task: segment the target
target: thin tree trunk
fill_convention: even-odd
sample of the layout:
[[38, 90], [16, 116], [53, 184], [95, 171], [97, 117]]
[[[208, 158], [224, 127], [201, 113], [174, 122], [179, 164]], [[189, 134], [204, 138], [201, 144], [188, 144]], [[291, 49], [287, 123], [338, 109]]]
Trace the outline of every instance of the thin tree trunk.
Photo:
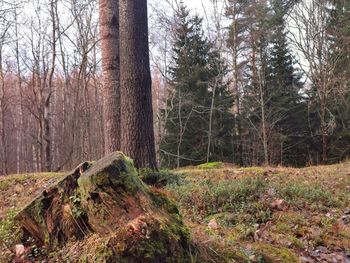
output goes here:
[[206, 162], [209, 163], [210, 157], [211, 140], [212, 134], [212, 126], [213, 112], [215, 99], [216, 91], [216, 87], [217, 85], [216, 82], [213, 88], [213, 93], [211, 103], [209, 118], [209, 122], [208, 137], [207, 155]]
[[3, 172], [6, 176], [8, 174], [8, 170], [7, 151], [6, 143], [5, 124], [5, 110], [6, 106], [5, 97], [5, 85], [4, 74], [2, 64], [3, 63], [2, 58], [2, 45], [0, 48], [0, 100], [0, 106], [1, 132], [1, 138], [2, 152], [1, 152], [3, 164], [2, 165]]
[[22, 170], [22, 166], [21, 163], [24, 163], [25, 150], [24, 147], [24, 142], [23, 137], [24, 139], [23, 128], [23, 106], [22, 83], [22, 75], [20, 62], [19, 45], [18, 19], [18, 15], [16, 7], [14, 11], [15, 19], [15, 36], [16, 40], [15, 45], [15, 49], [17, 72], [17, 84], [19, 100], [19, 104], [17, 107], [19, 120], [18, 121], [17, 133], [16, 140], [17, 138], [16, 159], [16, 171], [18, 175]]
[[104, 137], [105, 153], [106, 155], [112, 152], [120, 149], [120, 70], [119, 47], [119, 0], [99, 0], [100, 16], [100, 33], [102, 44], [102, 57], [103, 79], [103, 104], [104, 126]]
[[147, 0], [120, 0], [120, 47], [121, 51], [120, 55], [121, 83], [121, 108], [123, 111], [121, 115], [121, 125], [122, 129], [121, 136], [121, 148], [124, 153], [130, 156], [134, 159], [136, 167], [140, 168], [144, 167], [157, 168], [155, 149], [153, 118], [152, 100], [151, 79], [149, 57], [148, 31]]
[[323, 100], [321, 100], [321, 108], [320, 112], [321, 122], [321, 127], [322, 145], [322, 163], [327, 163], [328, 157], [327, 151], [328, 147], [328, 135], [327, 131], [326, 114], [326, 108], [324, 104]]
[[[239, 82], [238, 73], [239, 75], [238, 68], [238, 37], [239, 31], [238, 33], [237, 26], [238, 22], [236, 17], [237, 15], [236, 4], [234, 4], [233, 9], [233, 16], [235, 20], [232, 24], [232, 49], [231, 47], [232, 53], [233, 77], [233, 81], [232, 81], [234, 86], [233, 91], [235, 93], [236, 101], [236, 111], [234, 111], [235, 117], [236, 118], [235, 123], [235, 132], [237, 136], [239, 139], [239, 143], [237, 151], [238, 151], [238, 161], [241, 167], [242, 165], [243, 167], [243, 148], [242, 127], [240, 117], [240, 99]], [[236, 162], [235, 158], [233, 161]]]
[[182, 102], [182, 98], [181, 89], [179, 89], [179, 98], [178, 109], [179, 127], [179, 133], [177, 143], [177, 168], [181, 167], [180, 166], [180, 152], [182, 141], [183, 135], [184, 131], [183, 133], [182, 116], [182, 108], [181, 110]]
[[57, 9], [57, 1], [51, 0], [50, 7], [50, 11], [52, 26], [52, 56], [51, 67], [49, 75], [48, 88], [48, 93], [45, 98], [44, 107], [44, 114], [43, 118], [44, 128], [45, 153], [45, 171], [52, 171], [52, 148], [51, 150], [52, 142], [50, 116], [50, 111], [51, 97], [53, 90], [53, 79], [55, 70], [56, 56], [56, 32], [57, 28], [56, 23], [56, 14], [55, 10]]
[[267, 138], [266, 116], [265, 109], [265, 103], [263, 91], [263, 85], [262, 81], [261, 74], [259, 74], [260, 76], [259, 86], [260, 98], [261, 115], [262, 129], [262, 136], [264, 155], [264, 165], [269, 165], [268, 145]]

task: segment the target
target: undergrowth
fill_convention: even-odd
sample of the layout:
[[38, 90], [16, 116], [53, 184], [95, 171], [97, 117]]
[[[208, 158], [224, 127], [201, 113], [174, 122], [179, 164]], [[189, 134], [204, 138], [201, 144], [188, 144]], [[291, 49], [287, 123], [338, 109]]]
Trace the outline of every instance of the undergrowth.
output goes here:
[[167, 185], [179, 185], [183, 183], [184, 181], [184, 175], [177, 173], [175, 173], [169, 170], [164, 169], [157, 171], [150, 169], [146, 168], [144, 169], [140, 169], [139, 171], [139, 175], [142, 181], [147, 184], [150, 185], [161, 187], [163, 187]]

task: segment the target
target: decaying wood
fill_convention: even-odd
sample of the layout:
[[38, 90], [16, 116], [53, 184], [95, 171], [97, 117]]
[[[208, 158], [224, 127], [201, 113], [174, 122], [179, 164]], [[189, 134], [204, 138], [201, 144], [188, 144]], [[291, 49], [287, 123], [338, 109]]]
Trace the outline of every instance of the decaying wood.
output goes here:
[[57, 183], [46, 190], [15, 216], [23, 229], [23, 244], [29, 247], [29, 241], [34, 242], [39, 246], [44, 247], [49, 251], [56, 251], [76, 241], [83, 242], [93, 234], [110, 238], [108, 247], [111, 251], [110, 255], [112, 259], [128, 259], [130, 263], [139, 260], [150, 254], [154, 256], [154, 262], [167, 262], [167, 257], [172, 254], [184, 257], [188, 246], [188, 233], [175, 206], [165, 197], [160, 193], [152, 191], [140, 180], [131, 160], [119, 152], [115, 152], [94, 163], [83, 163]]

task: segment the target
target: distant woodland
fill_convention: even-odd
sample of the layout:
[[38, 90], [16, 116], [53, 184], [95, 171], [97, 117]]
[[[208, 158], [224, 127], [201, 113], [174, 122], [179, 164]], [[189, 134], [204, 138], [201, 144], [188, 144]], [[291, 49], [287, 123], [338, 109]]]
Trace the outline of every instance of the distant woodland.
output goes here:
[[[148, 2], [149, 52], [152, 80], [153, 123], [157, 166], [170, 168], [219, 161], [245, 166], [267, 165], [302, 166], [335, 163], [350, 157], [350, 2], [345, 0], [203, 0], [202, 12], [198, 13], [186, 6], [186, 1], [164, 0]], [[52, 0], [14, 1], [0, 0], [0, 174], [67, 170], [86, 160], [97, 160], [107, 152], [105, 138], [107, 115], [105, 99], [111, 97], [104, 88], [101, 50], [111, 48], [106, 44], [101, 45], [101, 36], [105, 29], [99, 12], [103, 12], [97, 0]], [[148, 51], [141, 51], [133, 63], [126, 65], [121, 54], [120, 71], [144, 70]], [[122, 52], [128, 51], [129, 42], [127, 22], [120, 29], [120, 45]], [[124, 100], [120, 107], [120, 116], [130, 116], [133, 102]], [[152, 126], [152, 117], [138, 118], [141, 126]], [[134, 131], [149, 140], [154, 135], [141, 130]], [[134, 129], [124, 124], [123, 117], [119, 129]], [[120, 79], [126, 86], [129, 78]], [[136, 34], [140, 39], [148, 35]], [[134, 86], [143, 84], [135, 81]]]

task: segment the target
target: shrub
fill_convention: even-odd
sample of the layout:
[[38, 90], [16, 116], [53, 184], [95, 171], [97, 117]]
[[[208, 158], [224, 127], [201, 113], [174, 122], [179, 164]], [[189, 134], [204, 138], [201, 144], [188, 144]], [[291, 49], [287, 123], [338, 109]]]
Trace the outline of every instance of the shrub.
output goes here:
[[167, 185], [180, 185], [184, 180], [184, 175], [182, 174], [175, 173], [168, 170], [163, 170], [155, 171], [151, 169], [147, 168], [143, 169], [139, 169], [139, 175], [143, 182], [149, 185], [151, 185], [159, 187], [163, 187]]

